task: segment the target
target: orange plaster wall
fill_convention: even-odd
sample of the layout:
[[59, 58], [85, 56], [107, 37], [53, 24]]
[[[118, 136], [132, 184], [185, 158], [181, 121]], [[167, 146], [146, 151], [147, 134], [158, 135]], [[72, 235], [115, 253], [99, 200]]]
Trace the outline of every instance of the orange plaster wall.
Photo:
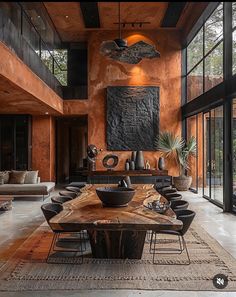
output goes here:
[[[35, 101], [47, 106], [51, 112], [51, 110], [56, 114], [61, 114], [63, 110], [63, 100], [44, 82], [26, 65], [24, 63], [20, 58], [16, 56], [14, 52], [10, 50], [4, 43], [0, 42], [0, 59], [1, 63], [0, 68], [0, 75], [14, 84], [28, 94], [32, 96]], [[16, 100], [14, 93], [13, 95], [13, 99]]]
[[41, 177], [41, 181], [55, 181], [55, 121], [53, 117], [49, 116], [33, 116], [32, 119], [32, 170], [39, 170], [39, 176]]
[[[97, 169], [104, 169], [102, 165], [102, 159], [108, 152], [106, 149], [106, 109], [105, 111], [106, 89], [107, 86], [140, 86], [151, 85], [160, 87], [160, 131], [166, 130], [171, 131], [176, 134], [181, 135], [181, 115], [180, 111], [181, 99], [181, 59], [180, 36], [179, 31], [173, 30], [158, 30], [160, 31], [123, 32], [122, 37], [127, 39], [129, 45], [140, 40], [155, 44], [161, 55], [161, 58], [152, 60], [146, 59], [135, 65], [125, 64], [110, 60], [100, 54], [99, 49], [101, 42], [105, 40], [112, 40], [117, 37], [117, 31], [97, 31], [91, 32], [88, 41], [89, 63], [89, 99], [84, 101], [74, 100], [69, 100], [64, 102], [64, 115], [88, 114], [88, 142], [94, 144], [104, 151], [98, 156], [97, 165]], [[124, 169], [125, 159], [130, 158], [131, 152], [127, 151], [114, 152], [119, 156], [120, 161], [116, 169]], [[156, 163], [156, 159], [161, 155], [157, 152], [148, 152], [144, 151], [144, 157], [150, 161], [151, 167], [155, 167]], [[179, 175], [175, 167], [171, 162], [167, 162], [167, 168], [171, 175]]]

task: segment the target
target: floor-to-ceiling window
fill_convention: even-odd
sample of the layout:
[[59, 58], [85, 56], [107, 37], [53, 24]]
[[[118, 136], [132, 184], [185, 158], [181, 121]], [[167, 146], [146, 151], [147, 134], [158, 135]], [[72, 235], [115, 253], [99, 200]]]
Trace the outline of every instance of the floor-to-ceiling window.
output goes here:
[[[236, 142], [236, 119], [236, 115], [233, 108], [233, 117], [231, 122], [230, 109], [236, 102], [231, 102], [232, 98], [235, 98], [236, 90], [236, 2], [210, 2], [207, 8], [196, 24], [186, 38], [186, 47], [184, 48], [183, 73], [185, 78], [183, 81], [183, 105], [182, 109], [185, 120], [186, 134], [186, 138], [196, 135], [197, 143], [197, 159], [191, 162], [191, 170], [193, 177], [193, 181], [191, 188], [196, 192], [202, 191], [204, 197], [220, 206], [226, 211], [236, 210], [236, 151], [234, 151], [234, 142]], [[230, 135], [232, 129], [232, 146]], [[232, 186], [233, 190], [227, 191]], [[231, 170], [233, 173], [231, 179]]]
[[216, 9], [212, 13], [194, 37], [187, 47], [186, 54], [187, 67], [186, 68], [186, 101], [188, 102], [199, 96], [223, 81], [223, 44], [224, 40], [223, 29], [223, 3], [220, 3]]
[[219, 107], [212, 109], [208, 112], [204, 113], [204, 125], [203, 123], [204, 131], [203, 157], [204, 163], [203, 162], [204, 169], [204, 180], [203, 195], [208, 198], [221, 205], [223, 205], [223, 155], [224, 151], [223, 134], [223, 106], [219, 106]]
[[232, 110], [232, 172], [233, 180], [232, 187], [233, 187], [232, 191], [233, 195], [232, 200], [232, 206], [234, 211], [236, 211], [236, 99], [233, 99]]

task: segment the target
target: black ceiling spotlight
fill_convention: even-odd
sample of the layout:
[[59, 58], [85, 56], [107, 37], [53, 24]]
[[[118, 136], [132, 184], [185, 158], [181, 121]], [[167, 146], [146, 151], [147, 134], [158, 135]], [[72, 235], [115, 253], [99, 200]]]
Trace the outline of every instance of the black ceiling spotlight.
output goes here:
[[[160, 57], [160, 54], [153, 45], [151, 45], [143, 41], [140, 41], [130, 46], [127, 45], [127, 41], [126, 40], [121, 38], [121, 32], [120, 9], [120, 2], [118, 2], [118, 15], [119, 23], [118, 21], [119, 27], [119, 38], [118, 38], [114, 40], [103, 41], [100, 48], [100, 53], [105, 56], [118, 61], [130, 64], [136, 64], [140, 62], [143, 58], [151, 58], [149, 59]], [[133, 24], [135, 23], [130, 23]]]

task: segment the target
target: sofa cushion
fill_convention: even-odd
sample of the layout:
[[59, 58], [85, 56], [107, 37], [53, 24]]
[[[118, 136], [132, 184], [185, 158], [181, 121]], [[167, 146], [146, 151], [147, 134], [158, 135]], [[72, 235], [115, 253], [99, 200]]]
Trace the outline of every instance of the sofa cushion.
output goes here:
[[26, 174], [27, 171], [18, 171], [12, 170], [10, 173], [9, 184], [24, 184], [24, 182]]
[[36, 171], [27, 171], [26, 174], [24, 182], [24, 184], [37, 184], [38, 182], [38, 170]]
[[0, 177], [3, 177], [4, 183], [5, 184], [9, 182], [9, 171], [0, 171]]

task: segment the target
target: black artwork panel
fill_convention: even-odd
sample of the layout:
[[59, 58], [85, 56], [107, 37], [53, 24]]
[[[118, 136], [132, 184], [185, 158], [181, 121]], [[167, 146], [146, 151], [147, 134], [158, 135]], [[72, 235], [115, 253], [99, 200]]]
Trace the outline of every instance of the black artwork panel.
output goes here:
[[159, 87], [151, 86], [120, 86], [116, 87], [107, 87], [107, 150], [141, 150], [145, 151], [155, 150], [155, 140], [159, 133]]

